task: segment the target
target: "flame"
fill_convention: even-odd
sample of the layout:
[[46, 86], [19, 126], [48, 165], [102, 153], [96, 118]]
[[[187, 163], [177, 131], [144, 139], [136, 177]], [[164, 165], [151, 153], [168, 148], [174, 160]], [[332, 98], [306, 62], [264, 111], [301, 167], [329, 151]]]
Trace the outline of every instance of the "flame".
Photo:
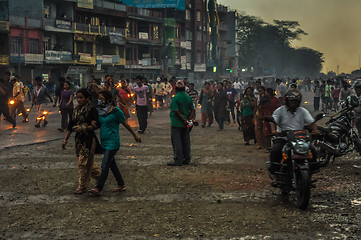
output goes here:
[[11, 105], [15, 104], [15, 101], [14, 100], [10, 100], [9, 103]]
[[127, 95], [129, 99], [130, 95], [130, 94]]
[[30, 111], [29, 107], [28, 109], [26, 109], [27, 112], [31, 112]]
[[42, 117], [38, 117], [35, 119], [39, 120], [42, 120]]
[[134, 95], [134, 93], [131, 93], [131, 97], [135, 96]]
[[47, 111], [43, 111], [43, 115], [47, 115], [49, 113]]
[[133, 110], [130, 112], [135, 115], [137, 113], [135, 112], [137, 111]]
[[275, 91], [275, 95], [277, 95], [277, 91]]
[[18, 116], [22, 116], [22, 113], [19, 113]]
[[176, 95], [172, 95], [172, 99], [174, 96]]
[[61, 111], [58, 112], [61, 113]]
[[156, 102], [156, 99], [154, 98], [151, 100], [154, 102]]

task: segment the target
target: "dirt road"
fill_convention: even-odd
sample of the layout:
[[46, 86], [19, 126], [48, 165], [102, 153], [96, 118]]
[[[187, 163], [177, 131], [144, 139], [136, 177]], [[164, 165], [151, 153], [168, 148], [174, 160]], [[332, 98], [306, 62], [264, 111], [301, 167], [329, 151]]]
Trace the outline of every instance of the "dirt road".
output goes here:
[[[338, 159], [315, 176], [320, 179], [313, 190], [309, 209], [305, 211], [298, 210], [293, 200], [294, 194], [288, 199], [282, 198], [277, 189], [272, 188], [265, 169], [265, 163], [269, 157], [264, 150], [257, 150], [254, 145], [244, 147], [242, 134], [236, 126], [226, 125], [224, 132], [218, 132], [215, 125], [209, 128], [195, 127], [191, 133], [192, 151], [192, 162], [189, 166], [177, 167], [169, 167], [165, 164], [172, 160], [168, 111], [157, 111], [149, 120], [149, 131], [142, 136], [142, 143], [136, 143], [129, 133], [122, 129], [121, 134], [122, 145], [116, 157], [128, 190], [119, 194], [110, 193], [116, 184], [111, 173], [101, 197], [93, 197], [87, 194], [75, 197], [72, 193], [77, 185], [77, 172], [73, 137], [65, 151], [60, 150], [61, 140], [56, 140], [24, 146], [5, 148], [0, 151], [0, 239], [209, 239], [361, 239], [361, 200], [360, 185], [361, 159], [359, 155], [352, 154], [342, 159]], [[97, 156], [96, 160], [99, 164], [102, 156]]]

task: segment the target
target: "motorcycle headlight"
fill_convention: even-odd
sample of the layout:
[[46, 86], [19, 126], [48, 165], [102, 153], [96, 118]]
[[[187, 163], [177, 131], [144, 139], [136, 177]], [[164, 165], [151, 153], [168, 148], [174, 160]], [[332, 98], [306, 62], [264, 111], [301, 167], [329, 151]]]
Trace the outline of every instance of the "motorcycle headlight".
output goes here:
[[309, 149], [309, 145], [311, 145], [307, 142], [303, 141], [295, 141], [297, 142], [292, 142], [292, 146], [295, 152], [299, 153], [300, 154], [307, 154]]

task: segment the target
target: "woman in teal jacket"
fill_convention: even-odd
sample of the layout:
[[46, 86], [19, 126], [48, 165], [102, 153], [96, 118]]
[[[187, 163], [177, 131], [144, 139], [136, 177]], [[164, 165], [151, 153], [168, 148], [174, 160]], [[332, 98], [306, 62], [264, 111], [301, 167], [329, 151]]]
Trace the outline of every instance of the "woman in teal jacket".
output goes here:
[[100, 139], [102, 148], [105, 150], [104, 155], [101, 166], [102, 172], [97, 184], [95, 188], [89, 190], [89, 192], [95, 195], [100, 196], [103, 188], [109, 173], [110, 168], [119, 186], [112, 191], [117, 192], [125, 191], [124, 181], [115, 160], [115, 155], [120, 147], [119, 124], [123, 124], [123, 125], [133, 136], [136, 142], [141, 142], [141, 138], [137, 136], [137, 135], [129, 125], [123, 113], [119, 108], [114, 106], [114, 100], [111, 92], [107, 90], [104, 90], [99, 93], [98, 108], [100, 127]]

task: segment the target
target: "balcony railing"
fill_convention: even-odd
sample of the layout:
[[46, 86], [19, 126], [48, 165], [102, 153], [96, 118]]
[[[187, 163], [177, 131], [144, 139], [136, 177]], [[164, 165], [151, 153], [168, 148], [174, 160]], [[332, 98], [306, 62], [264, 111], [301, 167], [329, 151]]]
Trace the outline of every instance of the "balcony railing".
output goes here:
[[0, 55], [0, 65], [9, 65], [9, 56], [7, 55]]
[[7, 21], [0, 21], [0, 32], [9, 32], [9, 22]]
[[109, 35], [110, 32], [115, 32], [119, 33], [121, 37], [124, 37], [125, 35], [125, 29], [121, 29], [119, 28], [106, 26], [94, 25], [79, 23], [75, 23], [75, 30], [82, 33], [94, 35]]

